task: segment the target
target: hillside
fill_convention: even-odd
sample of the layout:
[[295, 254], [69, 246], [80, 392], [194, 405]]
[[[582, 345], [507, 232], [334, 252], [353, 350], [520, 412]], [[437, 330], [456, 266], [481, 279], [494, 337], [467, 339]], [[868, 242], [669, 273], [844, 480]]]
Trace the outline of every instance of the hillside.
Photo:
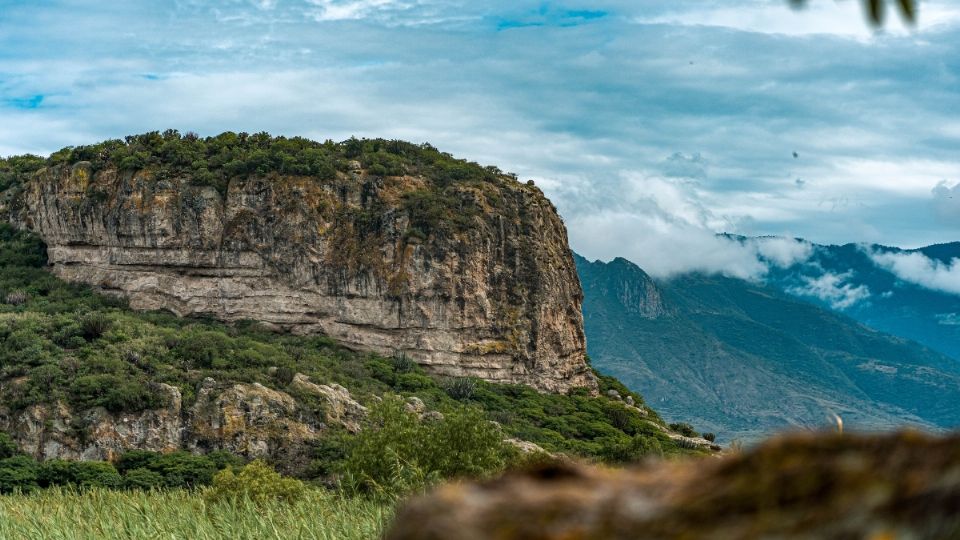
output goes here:
[[[363, 458], [380, 467], [372, 478], [396, 478], [391, 458], [423, 469], [421, 481], [463, 474], [488, 474], [526, 452], [563, 454], [616, 463], [648, 455], [702, 454], [711, 443], [672, 431], [642, 399], [611, 377], [599, 376], [584, 363], [583, 380], [593, 382], [579, 387], [530, 358], [515, 360], [524, 375], [568, 382], [564, 392], [543, 392], [552, 384], [491, 382], [472, 376], [469, 363], [461, 371], [445, 372], [404, 349], [390, 349], [387, 355], [324, 335], [288, 331], [298, 328], [240, 319], [241, 312], [199, 313], [191, 316], [134, 306], [135, 300], [101, 282], [94, 288], [60, 279], [80, 267], [104, 268], [91, 260], [69, 265], [55, 258], [65, 249], [104, 232], [107, 223], [123, 223], [124, 213], [113, 206], [119, 196], [140, 201], [128, 192], [97, 196], [97, 187], [43, 200], [67, 208], [62, 216], [36, 211], [37, 193], [65, 181], [103, 178], [112, 165], [87, 162], [65, 167], [60, 153], [48, 159], [15, 157], [2, 162], [5, 212], [14, 223], [22, 225], [84, 217], [84, 228], [73, 240], [47, 232], [61, 247], [46, 245], [37, 234], [0, 223], [0, 492], [73, 478], [73, 472], [48, 473], [44, 467], [70, 469], [59, 459], [138, 463], [152, 482], [175, 486], [184, 476], [165, 477], [170, 462], [202, 468], [206, 479], [233, 459], [264, 458], [285, 473], [329, 482]], [[549, 301], [538, 280], [519, 282], [509, 266], [499, 268], [498, 288], [515, 305]], [[175, 223], [137, 222], [144, 235], [160, 241], [159, 230], [196, 231], [197, 222], [181, 219]], [[455, 254], [426, 250], [442, 244], [447, 223], [417, 243], [431, 262]], [[155, 195], [165, 180], [133, 172], [119, 175]], [[169, 274], [219, 276], [212, 267], [179, 266]], [[131, 238], [121, 235], [109, 261], [123, 260]], [[125, 273], [143, 271], [142, 283], [157, 279], [146, 267], [123, 264]], [[509, 322], [488, 331], [522, 334], [517, 324]], [[524, 211], [548, 228], [553, 222], [526, 205]], [[579, 304], [579, 285], [567, 283], [568, 301]], [[124, 482], [110, 464], [106, 466], [110, 487]], [[583, 334], [577, 318], [554, 323]], [[483, 306], [464, 305], [461, 312], [496, 305], [497, 299], [487, 297]], [[268, 173], [261, 189], [287, 181]], [[482, 466], [472, 462], [471, 452], [488, 452]], [[89, 149], [71, 149], [64, 152], [88, 157]], [[188, 193], [194, 180], [183, 179], [178, 185]], [[176, 243], [164, 249], [169, 253], [188, 250]], [[524, 347], [539, 353], [535, 335]], [[513, 238], [508, 249], [522, 249], [523, 241]], [[190, 460], [203, 455], [219, 456], [197, 464]], [[357, 295], [344, 294], [343, 310]], [[332, 145], [340, 153], [354, 142]], [[363, 173], [356, 182], [378, 182]], [[417, 147], [423, 152], [448, 159], [434, 150]], [[304, 185], [320, 180], [305, 177], [296, 180]], [[446, 450], [431, 450], [431, 445], [454, 445]], [[160, 162], [150, 174], [161, 174], [165, 166]], [[509, 252], [518, 261], [526, 256], [520, 251]], [[301, 215], [291, 209], [285, 220]], [[113, 213], [97, 213], [107, 204]], [[510, 355], [494, 352], [494, 361]], [[392, 425], [402, 432], [383, 433]], [[92, 155], [105, 156], [102, 145]], [[383, 454], [388, 446], [400, 454]], [[431, 301], [464, 301], [463, 297]], [[448, 219], [445, 208], [437, 219]]]
[[914, 343], [873, 331], [846, 317], [792, 297], [771, 288], [719, 276], [688, 275], [657, 283], [635, 265], [621, 258], [605, 263], [576, 258], [585, 294], [584, 311], [589, 351], [595, 367], [641, 392], [669, 419], [684, 418], [703, 430], [716, 431], [722, 439], [754, 439], [775, 430], [820, 426], [833, 423], [832, 414], [840, 415], [848, 429], [881, 429], [909, 423], [944, 428], [960, 425], [960, 415], [952, 405], [960, 396], [960, 366], [952, 359]]
[[8, 160], [4, 208], [15, 225], [35, 231], [46, 242], [53, 273], [69, 281], [87, 283], [101, 292], [125, 297], [133, 308], [212, 317], [224, 321], [256, 320], [278, 330], [327, 336], [350, 348], [388, 355], [400, 350], [432, 373], [530, 385], [550, 392], [597, 386], [586, 363], [579, 287], [564, 225], [552, 204], [533, 183], [522, 183], [497, 169], [459, 160], [432, 147], [398, 141], [353, 139], [340, 143], [232, 132], [205, 138], [168, 131], [62, 150], [46, 159]]

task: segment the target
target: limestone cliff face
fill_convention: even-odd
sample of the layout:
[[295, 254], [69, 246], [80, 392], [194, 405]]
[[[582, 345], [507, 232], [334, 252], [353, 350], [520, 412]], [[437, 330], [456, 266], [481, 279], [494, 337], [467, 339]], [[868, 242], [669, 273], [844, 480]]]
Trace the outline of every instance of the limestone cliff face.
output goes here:
[[[433, 373], [452, 376], [473, 376], [496, 382], [524, 383], [545, 391], [564, 391], [574, 387], [596, 387], [585, 361], [585, 341], [581, 311], [582, 294], [562, 221], [551, 204], [537, 188], [506, 177], [479, 186], [446, 186], [442, 200], [429, 198], [436, 188], [421, 177], [378, 177], [355, 165], [332, 180], [274, 175], [233, 179], [224, 193], [182, 177], [158, 178], [148, 171], [93, 170], [89, 163], [44, 168], [26, 185], [17, 221], [44, 237], [55, 274], [68, 280], [87, 283], [105, 292], [125, 295], [134, 309], [166, 309], [181, 315], [206, 314], [228, 321], [251, 319], [297, 333], [324, 333], [349, 347], [387, 354], [403, 351]], [[431, 218], [436, 212], [456, 218], [456, 226]]]

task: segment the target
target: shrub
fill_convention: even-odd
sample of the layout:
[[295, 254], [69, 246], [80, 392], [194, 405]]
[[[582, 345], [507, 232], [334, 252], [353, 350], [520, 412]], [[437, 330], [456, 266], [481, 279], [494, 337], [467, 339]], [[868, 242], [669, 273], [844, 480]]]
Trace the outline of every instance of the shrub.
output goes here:
[[710, 432], [706, 432], [701, 435], [701, 437], [710, 442], [715, 442], [716, 438], [715, 434]]
[[680, 422], [678, 423], [672, 423], [669, 425], [670, 429], [682, 435], [689, 437], [694, 437], [699, 436], [693, 427], [693, 426], [688, 423]]
[[216, 474], [211, 487], [205, 492], [204, 497], [207, 502], [211, 504], [247, 499], [256, 504], [264, 504], [276, 501], [287, 503], [295, 502], [303, 498], [306, 492], [306, 487], [301, 481], [291, 478], [284, 478], [263, 461], [255, 460], [235, 472], [233, 468], [225, 469]]
[[17, 455], [20, 453], [16, 443], [6, 432], [0, 432], [0, 459], [6, 459]]
[[0, 460], [0, 493], [11, 493], [19, 490], [25, 492], [38, 488], [38, 464], [33, 458], [25, 455], [18, 455]]
[[637, 435], [631, 438], [621, 437], [605, 439], [601, 447], [600, 456], [606, 462], [612, 464], [618, 464], [634, 462], [650, 456], [662, 456], [662, 448], [657, 438], [641, 435]]
[[11, 305], [18, 306], [26, 303], [29, 299], [29, 295], [25, 291], [19, 290], [15, 290], [8, 293], [5, 299], [6, 303]]
[[110, 319], [104, 314], [100, 312], [97, 312], [86, 315], [81, 321], [81, 331], [84, 338], [88, 341], [93, 341], [100, 338], [109, 330], [111, 323]]
[[165, 482], [163, 476], [157, 472], [142, 468], [129, 470], [123, 477], [122, 484], [125, 489], [134, 490], [145, 490], [158, 489], [165, 486]]
[[159, 456], [150, 466], [150, 469], [162, 474], [167, 487], [185, 487], [189, 488], [209, 484], [217, 471], [216, 465], [209, 459], [203, 456], [198, 456], [181, 451]]
[[471, 378], [465, 378], [461, 377], [448, 381], [445, 386], [445, 390], [450, 397], [459, 401], [464, 401], [468, 400], [473, 396], [477, 386], [476, 380]]
[[404, 352], [396, 351], [392, 357], [392, 361], [394, 372], [399, 373], [407, 373], [413, 371], [417, 364]]
[[371, 409], [365, 428], [356, 438], [347, 457], [341, 465], [344, 481], [344, 487], [348, 490], [388, 497], [394, 497], [426, 486], [441, 478], [464, 476], [480, 477], [503, 469], [508, 451], [503, 442], [503, 435], [499, 428], [487, 420], [479, 409], [464, 409], [448, 412], [441, 421], [420, 422], [416, 416], [405, 409], [401, 398], [389, 397]]
[[114, 466], [110, 462], [96, 461], [69, 461], [57, 459], [43, 462], [38, 465], [38, 482], [42, 487], [71, 485], [81, 488], [99, 487], [104, 488], [120, 488], [123, 484], [122, 479]]

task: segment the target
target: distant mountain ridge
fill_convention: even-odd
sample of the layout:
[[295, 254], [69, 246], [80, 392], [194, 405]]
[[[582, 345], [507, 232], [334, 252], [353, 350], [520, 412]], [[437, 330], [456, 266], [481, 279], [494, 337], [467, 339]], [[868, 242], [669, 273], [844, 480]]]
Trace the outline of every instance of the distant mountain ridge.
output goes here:
[[772, 431], [828, 425], [836, 413], [853, 429], [884, 429], [906, 423], [935, 429], [960, 425], [960, 413], [954, 405], [960, 397], [960, 362], [913, 342], [877, 332], [845, 316], [786, 294], [774, 287], [726, 277], [693, 274], [655, 281], [632, 262], [619, 258], [605, 264], [575, 257], [585, 296], [583, 304], [588, 351], [596, 368], [614, 375], [645, 396], [666, 418], [692, 421], [697, 429], [717, 432], [721, 439], [754, 439]]
[[897, 256], [916, 254], [929, 258], [931, 265], [939, 265], [941, 272], [960, 256], [960, 241], [907, 250], [881, 245], [847, 244], [842, 246], [812, 244], [811, 258], [785, 268], [772, 267], [764, 279], [767, 284], [779, 290], [840, 312], [880, 331], [916, 341], [960, 361], [960, 295], [905, 279], [889, 268], [877, 262], [873, 257], [884, 256], [891, 260]]

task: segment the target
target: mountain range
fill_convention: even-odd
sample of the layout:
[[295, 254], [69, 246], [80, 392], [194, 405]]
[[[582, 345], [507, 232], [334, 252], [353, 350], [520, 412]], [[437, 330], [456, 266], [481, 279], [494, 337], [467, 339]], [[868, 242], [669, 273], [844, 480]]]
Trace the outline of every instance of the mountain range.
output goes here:
[[[716, 432], [720, 440], [752, 440], [777, 430], [821, 427], [842, 420], [849, 429], [873, 430], [908, 424], [937, 429], [960, 425], [960, 414], [953, 405], [960, 396], [960, 362], [923, 344], [876, 330], [826, 305], [827, 300], [785, 292], [800, 287], [819, 264], [825, 273], [842, 271], [846, 279], [863, 276], [864, 283], [850, 286], [871, 288], [869, 301], [861, 292], [859, 316], [883, 314], [882, 302], [896, 296], [908, 297], [899, 316], [908, 319], [912, 310], [928, 321], [950, 303], [946, 295], [932, 295], [901, 280], [893, 281], [878, 268], [868, 273], [865, 250], [854, 245], [816, 253], [818, 259], [779, 270], [768, 285], [718, 275], [688, 274], [655, 281], [638, 266], [620, 257], [606, 264], [575, 257], [585, 296], [583, 307], [589, 354], [595, 367], [613, 375], [644, 395], [666, 418], [692, 421], [697, 429]], [[864, 265], [853, 269], [842, 266], [843, 255]], [[883, 318], [893, 326], [896, 317]], [[931, 298], [940, 298], [943, 304], [934, 304]]]
[[910, 250], [878, 245], [851, 244], [841, 245], [811, 245], [810, 257], [786, 267], [772, 266], [764, 281], [772, 287], [849, 316], [875, 329], [916, 341], [960, 361], [960, 262], [960, 241]]

